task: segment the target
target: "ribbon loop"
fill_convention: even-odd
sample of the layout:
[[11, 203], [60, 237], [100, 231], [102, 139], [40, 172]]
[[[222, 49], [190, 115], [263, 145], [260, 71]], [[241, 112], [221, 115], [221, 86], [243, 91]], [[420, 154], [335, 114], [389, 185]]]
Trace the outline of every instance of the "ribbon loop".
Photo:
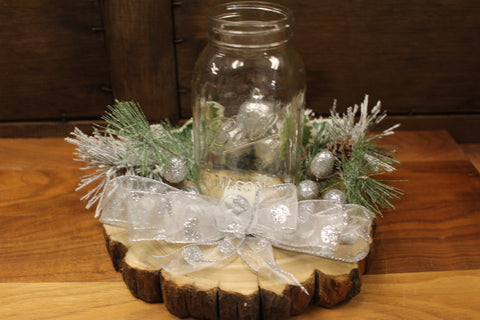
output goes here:
[[250, 231], [252, 234], [260, 234], [271, 235], [277, 232], [293, 232], [297, 226], [297, 195], [295, 185], [291, 184], [281, 184], [263, 188], [257, 191], [255, 202], [255, 219]]
[[169, 236], [166, 240], [170, 242], [183, 243], [207, 243], [221, 239], [223, 236], [216, 226], [215, 217], [220, 214], [218, 200], [210, 197], [178, 191], [169, 194], [172, 204], [172, 208], [173, 220], [168, 224], [171, 231]]

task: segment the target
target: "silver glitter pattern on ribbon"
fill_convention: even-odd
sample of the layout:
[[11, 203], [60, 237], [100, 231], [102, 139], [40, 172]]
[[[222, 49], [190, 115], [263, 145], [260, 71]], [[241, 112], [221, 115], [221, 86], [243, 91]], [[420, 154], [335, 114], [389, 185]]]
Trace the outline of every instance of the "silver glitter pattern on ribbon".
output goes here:
[[193, 266], [194, 266], [198, 264], [203, 261], [204, 257], [203, 256], [202, 250], [197, 246], [195, 245], [191, 245], [193, 246], [187, 246], [182, 249], [182, 255], [185, 261], [189, 264]]
[[291, 215], [290, 211], [288, 207], [282, 204], [278, 205], [276, 205], [272, 208], [271, 208], [270, 212], [272, 220], [275, 224], [284, 224], [287, 220], [290, 215]]
[[262, 250], [268, 247], [270, 243], [268, 240], [261, 238], [263, 239], [258, 240], [256, 248], [258, 250]]
[[185, 240], [190, 241], [197, 241], [200, 237], [199, 221], [197, 217], [192, 217], [187, 219], [184, 223], [184, 229], [183, 231]]
[[242, 233], [244, 231], [244, 227], [239, 223], [236, 223], [234, 222], [227, 225], [227, 231], [231, 233]]
[[247, 199], [241, 196], [235, 195], [232, 198], [232, 212], [237, 216], [246, 211], [249, 210], [250, 206]]
[[337, 227], [329, 225], [330, 226], [325, 226], [321, 231], [321, 237], [323, 241], [324, 242], [333, 246], [336, 246], [338, 243], [338, 239], [340, 231], [339, 231]]
[[224, 239], [220, 241], [219, 240], [218, 246], [219, 250], [224, 254], [230, 254], [235, 250], [235, 246], [232, 240], [230, 239]]

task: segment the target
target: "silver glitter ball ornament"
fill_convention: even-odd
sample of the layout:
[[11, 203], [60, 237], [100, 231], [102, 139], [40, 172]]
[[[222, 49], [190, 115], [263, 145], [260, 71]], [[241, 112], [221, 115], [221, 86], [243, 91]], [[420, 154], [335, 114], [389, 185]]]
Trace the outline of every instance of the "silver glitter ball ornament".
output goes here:
[[166, 180], [171, 183], [179, 183], [184, 180], [185, 177], [187, 172], [186, 167], [184, 160], [178, 157], [173, 157], [169, 160], [170, 161], [164, 165], [162, 177]]
[[323, 199], [326, 200], [331, 200], [341, 204], [345, 204], [346, 202], [346, 195], [341, 191], [337, 189], [332, 189], [330, 190], [324, 194]]
[[324, 149], [315, 155], [311, 162], [309, 167], [311, 175], [318, 179], [326, 178], [331, 175], [333, 170], [335, 159], [334, 155], [328, 150]]
[[297, 195], [299, 200], [316, 199], [319, 197], [319, 188], [317, 183], [311, 180], [303, 180], [298, 184], [297, 189]]
[[200, 192], [198, 188], [194, 185], [191, 184], [187, 184], [181, 188], [181, 190], [189, 193], [196, 194], [200, 194]]
[[258, 123], [260, 119], [264, 121], [270, 118], [275, 115], [275, 108], [273, 104], [265, 98], [265, 97], [258, 88], [254, 88], [251, 93], [251, 98], [246, 101], [240, 106], [238, 114], [240, 119], [242, 119], [242, 123], [247, 128], [254, 124]]

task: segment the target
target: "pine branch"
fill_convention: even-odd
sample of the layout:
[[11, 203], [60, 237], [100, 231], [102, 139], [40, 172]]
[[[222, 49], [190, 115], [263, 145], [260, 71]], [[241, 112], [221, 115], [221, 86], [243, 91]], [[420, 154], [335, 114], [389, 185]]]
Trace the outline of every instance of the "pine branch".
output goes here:
[[95, 169], [94, 173], [83, 176], [77, 189], [79, 190], [91, 185], [97, 183], [86, 195], [82, 197], [82, 200], [89, 200], [86, 207], [89, 208], [101, 197], [104, 185], [111, 179], [119, 175], [134, 171], [133, 167], [125, 162], [126, 154], [127, 150], [125, 142], [114, 138], [113, 136], [108, 134], [103, 135], [95, 128], [92, 136], [85, 135], [80, 129], [75, 128], [72, 134], [75, 138], [65, 138], [66, 141], [77, 146], [75, 154], [75, 160], [84, 162], [88, 165], [82, 170], [90, 170]]
[[[386, 184], [384, 180], [374, 179], [378, 175], [391, 171], [392, 165], [396, 160], [391, 157], [383, 155], [381, 157], [377, 147], [373, 147], [370, 139], [359, 139], [356, 145], [352, 155], [348, 160], [344, 159], [340, 159], [339, 172], [342, 179], [346, 196], [347, 196], [347, 202], [362, 205], [369, 209], [373, 212], [382, 215], [381, 209], [395, 209], [394, 205], [388, 200], [394, 198], [399, 198], [403, 193], [400, 189]], [[376, 155], [371, 155], [373, 151]]]
[[[347, 108], [347, 113], [339, 114], [336, 110], [336, 100], [334, 102], [329, 120], [317, 119], [310, 119], [311, 112], [306, 115], [306, 123], [304, 131], [304, 142], [303, 167], [301, 173], [301, 179], [308, 179], [307, 169], [314, 156], [321, 150], [326, 148], [331, 142], [333, 146], [342, 141], [352, 141], [353, 148], [352, 155], [336, 154], [336, 172], [332, 177], [319, 181], [319, 186], [322, 193], [333, 188], [339, 189], [345, 192], [348, 203], [354, 203], [365, 206], [373, 212], [381, 215], [381, 209], [394, 209], [390, 199], [399, 197], [402, 193], [400, 189], [390, 186], [387, 181], [375, 179], [378, 175], [395, 170], [395, 164], [399, 162], [393, 157], [393, 152], [375, 145], [376, 141], [385, 136], [392, 134], [399, 125], [395, 125], [378, 134], [368, 133], [386, 117], [386, 113], [381, 111], [381, 105], [379, 101], [369, 113], [368, 108], [368, 95], [366, 95], [364, 101], [359, 105]], [[323, 123], [323, 127], [319, 136], [315, 136], [314, 124]]]
[[[355, 142], [359, 139], [366, 137], [367, 133], [384, 119], [387, 115], [385, 111], [381, 113], [381, 103], [379, 100], [369, 113], [368, 108], [369, 97], [366, 94], [364, 100], [360, 105], [354, 105], [354, 107], [347, 108], [346, 114], [340, 115], [336, 110], [336, 100], [332, 106], [330, 118], [332, 123], [328, 128], [329, 139], [334, 140], [339, 137], [345, 137], [351, 139]], [[394, 133], [394, 129], [398, 128], [399, 124], [397, 124], [376, 135], [371, 135], [370, 139], [377, 139]], [[359, 110], [360, 112], [357, 123], [355, 119]]]
[[112, 106], [108, 106], [106, 115], [102, 118], [106, 121], [107, 126], [95, 126], [93, 136], [88, 136], [76, 127], [72, 134], [73, 138], [66, 138], [66, 141], [77, 146], [75, 154], [78, 160], [86, 163], [84, 170], [95, 170], [95, 172], [82, 177], [77, 190], [96, 184], [81, 200], [88, 200], [87, 209], [97, 202], [102, 195], [105, 184], [111, 179], [117, 176], [127, 174], [138, 175], [160, 180], [163, 166], [175, 156], [185, 160], [187, 167], [187, 175], [185, 180], [196, 181], [196, 172], [193, 159], [193, 144], [191, 122], [180, 128], [175, 128], [167, 120], [154, 126], [149, 124], [139, 105], [133, 102], [117, 102]]
[[187, 170], [187, 180], [196, 181], [196, 174], [194, 169], [193, 150], [193, 142], [191, 126], [185, 126], [180, 129], [173, 127], [168, 120], [156, 125], [149, 125], [148, 120], [138, 104], [131, 102], [117, 102], [113, 107], [109, 107], [109, 111], [103, 119], [107, 122], [108, 126], [104, 128], [105, 132], [111, 134], [115, 135], [128, 143], [128, 148], [129, 162], [139, 164], [138, 174], [149, 177], [154, 176], [157, 172], [161, 172], [165, 163], [167, 163], [173, 157], [183, 158], [186, 162]]

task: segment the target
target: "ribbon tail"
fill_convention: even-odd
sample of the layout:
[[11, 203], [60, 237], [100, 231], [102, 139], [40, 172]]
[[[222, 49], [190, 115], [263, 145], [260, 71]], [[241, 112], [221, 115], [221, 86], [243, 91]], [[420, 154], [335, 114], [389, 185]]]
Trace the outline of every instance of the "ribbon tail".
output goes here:
[[300, 287], [303, 292], [308, 295], [309, 294], [305, 287], [296, 279], [294, 275], [278, 266], [275, 261], [272, 245], [268, 240], [262, 238], [248, 237], [242, 242], [237, 251], [239, 255], [252, 271], [269, 278], [278, 283], [283, 283]]
[[161, 266], [165, 270], [173, 274], [184, 274], [201, 270], [226, 260], [236, 253], [236, 247], [231, 239], [226, 238], [211, 244], [189, 244], [166, 255], [158, 256], [154, 255], [153, 257]]

